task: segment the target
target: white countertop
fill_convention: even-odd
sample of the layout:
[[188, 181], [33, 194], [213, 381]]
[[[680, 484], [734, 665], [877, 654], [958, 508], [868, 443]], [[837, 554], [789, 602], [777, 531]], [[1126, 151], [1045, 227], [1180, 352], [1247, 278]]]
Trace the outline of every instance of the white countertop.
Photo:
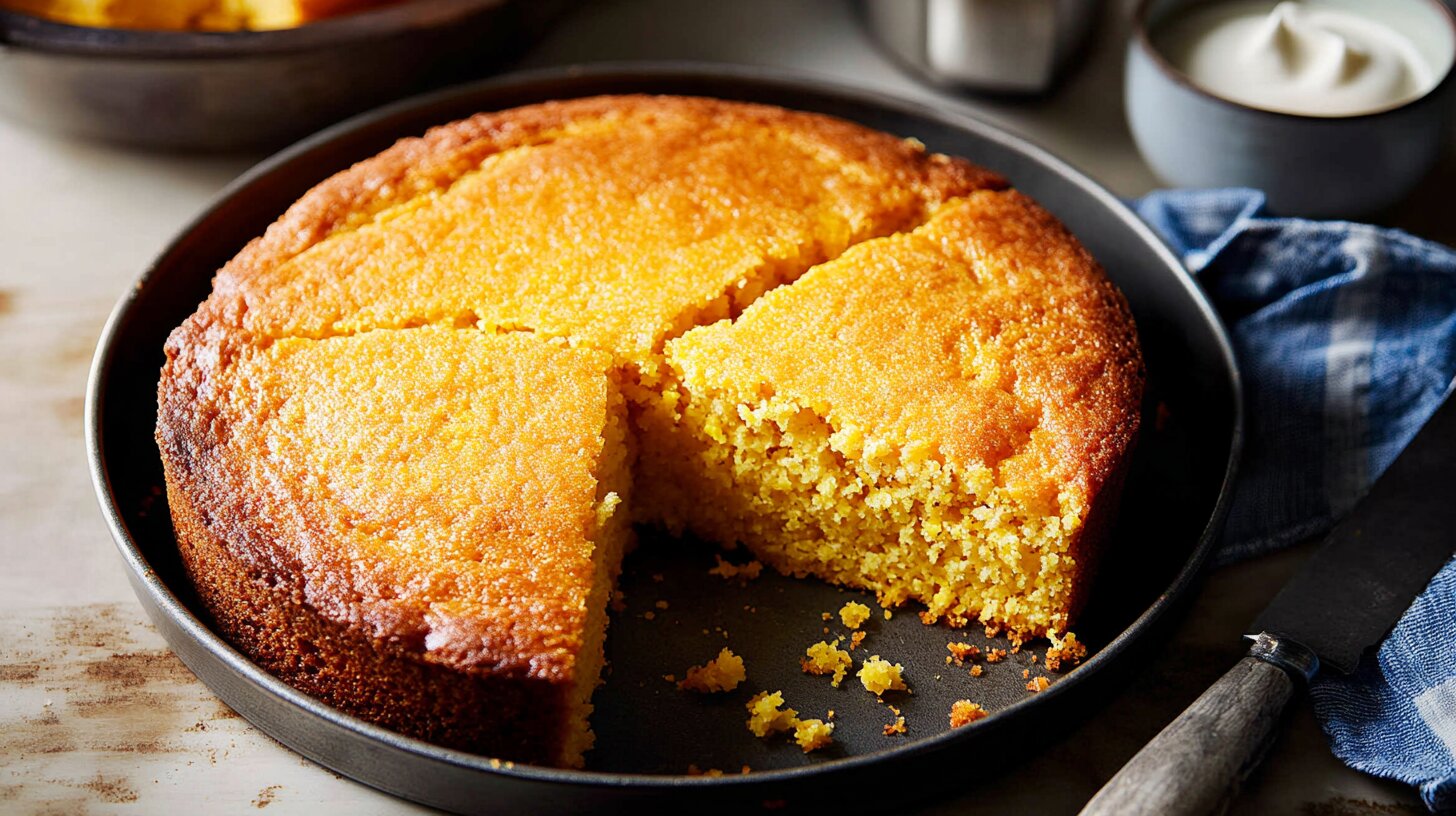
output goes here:
[[[258, 157], [175, 157], [55, 139], [0, 121], [0, 448], [0, 553], [7, 567], [0, 571], [0, 811], [153, 813], [173, 811], [314, 813], [320, 804], [356, 813], [401, 813], [419, 809], [318, 768], [278, 745], [225, 709], [171, 654], [140, 614], [98, 510], [83, 460], [81, 406], [89, 357], [106, 315], [162, 245], [224, 185]], [[523, 61], [526, 67], [605, 59], [675, 58], [768, 64], [802, 69], [947, 105], [960, 105], [1049, 147], [1123, 196], [1146, 191], [1156, 184], [1132, 145], [1122, 118], [1120, 76], [1126, 2], [1114, 2], [1081, 69], [1054, 95], [1035, 101], [979, 101], [940, 95], [903, 73], [871, 47], [840, 0], [684, 4], [681, 0], [598, 0], [569, 20]], [[1169, 645], [1118, 697], [1067, 736], [999, 778], [970, 784], [964, 797], [925, 809], [927, 813], [1073, 812], [1129, 755], [1236, 660], [1241, 630], [1305, 554], [1300, 550], [1213, 573]], [[1234, 812], [1348, 814], [1420, 811], [1413, 791], [1352, 772], [1332, 758], [1306, 702], [1300, 701], [1269, 761], [1234, 807]], [[1456, 177], [1450, 150], [1434, 177], [1410, 202], [1379, 220], [1452, 243], [1456, 225], [1442, 199]]]

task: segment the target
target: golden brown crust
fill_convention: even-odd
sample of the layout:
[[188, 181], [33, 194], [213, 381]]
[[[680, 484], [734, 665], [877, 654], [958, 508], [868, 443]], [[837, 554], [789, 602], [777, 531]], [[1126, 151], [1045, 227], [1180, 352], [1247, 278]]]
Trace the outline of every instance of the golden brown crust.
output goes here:
[[[452, 592], [437, 574], [410, 572], [385, 549], [374, 559], [331, 551], [335, 510], [314, 508], [304, 480], [275, 492], [277, 449], [238, 439], [281, 410], [276, 382], [238, 391], [236, 377], [256, 375], [251, 360], [296, 343], [327, 343], [424, 326], [523, 329], [609, 352], [638, 376], [667, 342], [695, 325], [734, 315], [754, 299], [857, 243], [917, 227], [947, 202], [1006, 187], [1005, 179], [962, 160], [927, 155], [916, 144], [827, 117], [707, 99], [635, 96], [580, 99], [475, 116], [406, 140], [316, 186], [218, 273], [211, 297], [169, 337], [159, 393], [158, 439], [182, 558], [217, 629], [268, 671], [342, 709], [415, 736], [516, 760], [560, 764], [576, 659], [545, 632], [577, 628], [583, 616], [509, 602], [465, 611], [443, 624], [420, 601]], [[1071, 474], [1103, 503], [1116, 500], [1103, 489], [1135, 429], [1135, 419], [1110, 436], [1026, 467], [1078, 461]], [[1019, 246], [1050, 242], [1060, 253], [1069, 238], [1048, 215], [1032, 231], [1006, 238]], [[493, 219], [457, 215], [530, 211], [536, 225], [491, 232]], [[541, 580], [587, 591], [590, 563]], [[1132, 328], [1119, 295], [1106, 284], [1100, 306]], [[551, 518], [515, 519], [507, 512], [503, 525], [551, 527]], [[560, 172], [574, 174], [562, 190], [536, 181]], [[951, 442], [980, 445], [970, 434], [952, 434]], [[541, 191], [564, 193], [558, 200], [532, 198]], [[488, 543], [496, 533], [481, 527], [475, 537]]]

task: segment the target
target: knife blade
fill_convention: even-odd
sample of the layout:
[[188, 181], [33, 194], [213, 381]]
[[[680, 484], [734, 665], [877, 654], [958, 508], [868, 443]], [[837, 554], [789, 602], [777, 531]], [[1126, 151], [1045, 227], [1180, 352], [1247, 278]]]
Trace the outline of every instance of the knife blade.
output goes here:
[[1364, 650], [1380, 642], [1456, 548], [1456, 399], [1448, 397], [1366, 495], [1252, 623], [1250, 638], [1265, 632], [1300, 645], [1317, 655], [1320, 665], [1348, 674], [1354, 670]]
[[1366, 649], [1379, 643], [1456, 549], [1456, 397], [1449, 393], [1442, 404], [1371, 489], [1263, 611], [1251, 626], [1252, 647], [1246, 656], [1130, 760], [1082, 810], [1083, 816], [1138, 814], [1205, 814], [1221, 810], [1273, 741], [1281, 713], [1297, 689], [1326, 666], [1347, 674], [1355, 669]]

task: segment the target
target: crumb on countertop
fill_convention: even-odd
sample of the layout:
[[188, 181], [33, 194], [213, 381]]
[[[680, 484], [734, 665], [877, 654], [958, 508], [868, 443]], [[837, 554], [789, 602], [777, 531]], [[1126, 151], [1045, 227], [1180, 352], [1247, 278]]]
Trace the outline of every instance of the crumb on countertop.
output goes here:
[[896, 721], [892, 724], [888, 724], [883, 727], [883, 733], [887, 736], [906, 733], [906, 725], [904, 716], [897, 716]]
[[988, 649], [985, 654], [985, 659], [987, 663], [999, 663], [1007, 657], [1007, 652], [1003, 649]]
[[908, 690], [902, 675], [903, 668], [902, 664], [893, 664], [877, 655], [874, 655], [863, 663], [857, 674], [866, 690], [878, 695], [888, 690]]
[[805, 658], [801, 659], [801, 667], [804, 672], [816, 675], [833, 674], [831, 685], [837, 688], [852, 665], [852, 659], [848, 651], [837, 648], [839, 639], [831, 643], [821, 641], [808, 647]]
[[978, 664], [972, 666], [970, 670], [970, 675], [973, 677], [980, 677], [984, 672], [983, 667]]
[[685, 690], [706, 693], [732, 691], [747, 678], [743, 659], [727, 648], [723, 648], [717, 657], [700, 666], [694, 666], [688, 669], [685, 677], [678, 686]]
[[893, 616], [893, 611], [887, 608], [883, 610], [883, 616], [886, 621], [891, 620]]
[[1050, 685], [1048, 678], [1044, 676], [1037, 676], [1029, 681], [1026, 685], [1026, 689], [1030, 692], [1035, 693], [1045, 691]]
[[850, 641], [850, 649], [851, 651], [858, 648], [864, 640], [867, 634], [866, 632], [861, 630], [852, 633]]
[[979, 704], [964, 699], [955, 701], [952, 705], [949, 716], [949, 723], [952, 728], [958, 728], [988, 716], [988, 712]]

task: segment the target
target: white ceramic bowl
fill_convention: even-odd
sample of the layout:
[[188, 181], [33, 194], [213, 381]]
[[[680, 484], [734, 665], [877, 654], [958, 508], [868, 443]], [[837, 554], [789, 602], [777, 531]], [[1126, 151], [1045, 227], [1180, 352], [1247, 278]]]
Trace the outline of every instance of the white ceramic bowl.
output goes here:
[[[1126, 115], [1135, 140], [1145, 159], [1165, 182], [1176, 187], [1252, 187], [1264, 190], [1275, 213], [1308, 217], [1352, 217], [1374, 212], [1398, 202], [1429, 170], [1445, 146], [1456, 103], [1456, 80], [1451, 69], [1456, 53], [1456, 18], [1442, 0], [1378, 0], [1383, 11], [1395, 10], [1393, 20], [1437, 70], [1441, 78], [1433, 89], [1418, 99], [1375, 113], [1340, 117], [1303, 116], [1254, 108], [1210, 94], [1171, 64], [1158, 50], [1160, 24], [1189, 7], [1204, 4], [1207, 0], [1144, 0], [1137, 10], [1127, 54], [1125, 85]], [[1371, 7], [1367, 0], [1339, 0], [1354, 10]]]

